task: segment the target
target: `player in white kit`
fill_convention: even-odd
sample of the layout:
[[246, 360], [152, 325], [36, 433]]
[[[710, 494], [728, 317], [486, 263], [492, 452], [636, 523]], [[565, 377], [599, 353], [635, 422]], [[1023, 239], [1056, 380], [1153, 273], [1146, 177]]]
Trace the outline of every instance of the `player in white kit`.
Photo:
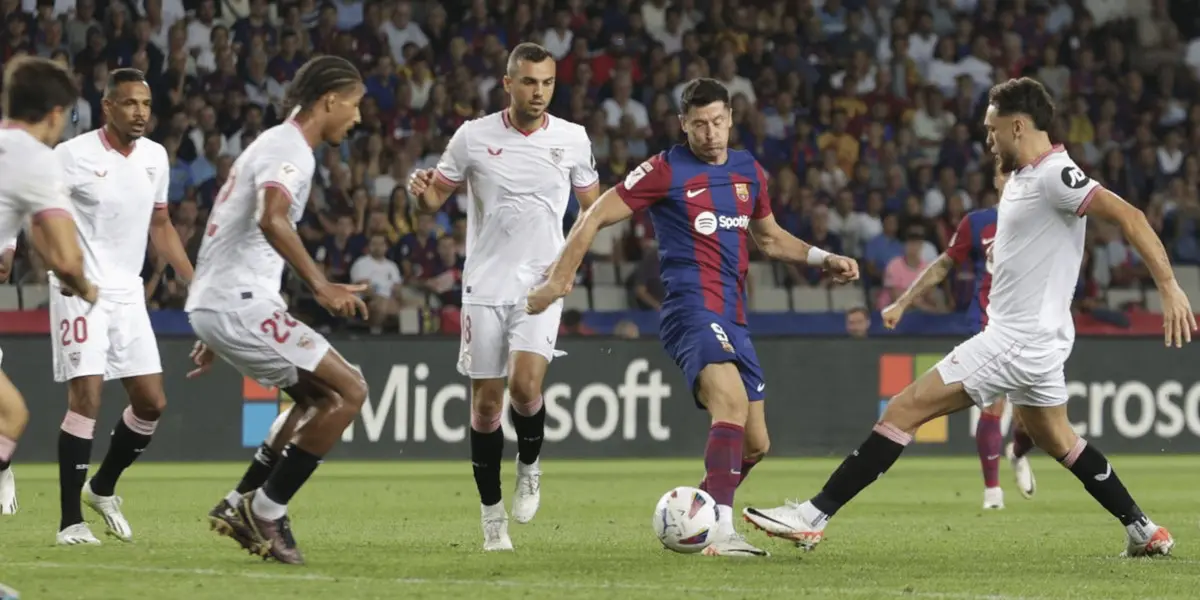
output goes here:
[[307, 283], [322, 306], [340, 316], [368, 315], [364, 301], [355, 295], [367, 287], [330, 283], [308, 253], [295, 229], [308, 200], [315, 164], [313, 149], [324, 142], [336, 147], [360, 119], [358, 107], [365, 91], [358, 69], [342, 58], [324, 55], [301, 66], [288, 91], [287, 103], [295, 108], [291, 119], [264, 132], [238, 157], [213, 206], [198, 258], [197, 273], [186, 306], [193, 329], [200, 341], [193, 355], [197, 368], [189, 378], [208, 370], [216, 355], [263, 385], [285, 389], [301, 409], [289, 414], [298, 416], [307, 411], [307, 420], [297, 427], [299, 418], [287, 419], [287, 431], [275, 432], [259, 451], [240, 484], [208, 514], [213, 528], [253, 553], [293, 565], [304, 562], [292, 533], [286, 506], [357, 415], [368, 393], [364, 378], [319, 333], [289, 315], [280, 288], [285, 264]]
[[[96, 303], [98, 290], [86, 277], [72, 210], [63, 187], [63, 175], [51, 147], [60, 138], [78, 94], [72, 76], [54, 62], [38, 58], [23, 57], [9, 61], [4, 70], [2, 106], [5, 120], [0, 123], [0, 240], [15, 240], [26, 220], [30, 220], [29, 239], [60, 282], [88, 304]], [[16, 445], [28, 421], [29, 415], [22, 396], [7, 377], [0, 371], [0, 514], [14, 514], [18, 508], [14, 475], [10, 464]]]
[[1003, 393], [1036, 443], [1080, 480], [1089, 493], [1125, 527], [1127, 541], [1124, 556], [1168, 555], [1175, 542], [1166, 528], [1156, 525], [1140, 510], [1101, 451], [1077, 435], [1067, 417], [1068, 394], [1062, 369], [1073, 348], [1074, 330], [1070, 308], [1084, 253], [1086, 216], [1117, 223], [1149, 268], [1162, 297], [1166, 345], [1180, 348], [1197, 328], [1189, 302], [1175, 279], [1164, 248], [1142, 212], [1089, 178], [1060, 146], [1051, 146], [1047, 132], [1054, 119], [1054, 105], [1041, 83], [1023, 77], [992, 88], [985, 121], [990, 149], [999, 157], [1002, 171], [1009, 174], [998, 209], [998, 225], [992, 249], [993, 275], [987, 329], [955, 348], [946, 358], [891, 400], [869, 438], [843, 462], [817, 495], [803, 503], [768, 509], [745, 508], [745, 519], [769, 534], [792, 540], [809, 550], [821, 540], [826, 523], [838, 510], [890, 468], [920, 425], [934, 418], [978, 405], [986, 406]]
[[475, 480], [480, 496], [485, 550], [512, 550], [499, 480], [504, 440], [501, 424], [506, 381], [511, 400], [510, 413], [518, 444], [516, 497], [513, 502], [513, 517], [521, 524], [533, 519], [540, 502], [540, 453], [544, 434], [545, 412], [541, 392], [548, 365], [554, 356], [563, 303], [558, 302], [539, 316], [524, 313], [527, 291], [542, 280], [564, 244], [563, 223], [572, 187], [583, 211], [592, 205], [600, 193], [589, 137], [583, 127], [549, 115], [546, 110], [555, 89], [556, 64], [551, 55], [539, 45], [524, 42], [511, 51], [503, 84], [510, 97], [510, 108], [463, 124], [452, 137], [436, 168], [414, 172], [409, 189], [424, 211], [435, 212], [461, 187], [466, 187], [468, 225], [459, 372], [472, 380], [470, 448]]
[[[110, 73], [102, 102], [106, 126], [59, 144], [55, 151], [76, 217], [88, 275], [100, 287], [102, 299], [95, 308], [65, 290], [56, 277], [50, 276], [50, 309], [53, 369], [56, 381], [68, 385], [68, 410], [61, 425], [58, 442], [61, 518], [56, 541], [61, 545], [100, 544], [83, 519], [80, 499], [104, 519], [109, 535], [130, 542], [133, 533], [121, 510], [122, 499], [114, 494], [118, 478], [147, 448], [166, 404], [157, 344], [146, 307], [142, 273], [148, 237], [184, 282], [192, 278], [192, 268], [167, 211], [169, 163], [164, 147], [142, 136], [150, 118], [152, 98], [144, 74], [136, 69], [117, 69]], [[88, 480], [88, 467], [104, 381], [121, 379], [130, 401], [113, 430], [109, 449], [98, 470]]]

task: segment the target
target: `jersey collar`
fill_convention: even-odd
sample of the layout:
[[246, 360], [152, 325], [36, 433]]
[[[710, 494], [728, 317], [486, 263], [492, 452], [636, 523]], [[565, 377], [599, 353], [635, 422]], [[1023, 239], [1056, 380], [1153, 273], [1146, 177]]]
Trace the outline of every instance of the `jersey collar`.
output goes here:
[[548, 129], [549, 119], [548, 114], [544, 113], [543, 114], [541, 125], [532, 130], [527, 131], [519, 129], [516, 125], [511, 122], [509, 118], [509, 112], [507, 108], [501, 112], [502, 122], [506, 129], [511, 129], [527, 137], [540, 130]]
[[136, 147], [137, 141], [135, 139], [131, 144], [128, 152], [118, 150], [113, 146], [106, 133], [106, 128], [103, 126], [97, 130], [100, 140], [104, 148], [108, 151], [115, 151], [126, 157], [132, 154]]
[[1054, 145], [1048, 150], [1036, 158], [1030, 163], [1018, 170], [1022, 170], [1027, 167], [1031, 169], [1035, 168], [1042, 162], [1052, 154], [1065, 151], [1065, 147], [1062, 144]]

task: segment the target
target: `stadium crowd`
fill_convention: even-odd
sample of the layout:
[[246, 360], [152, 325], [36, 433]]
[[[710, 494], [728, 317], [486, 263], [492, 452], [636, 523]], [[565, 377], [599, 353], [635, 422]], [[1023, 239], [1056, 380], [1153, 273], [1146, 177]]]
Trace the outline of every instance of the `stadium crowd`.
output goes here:
[[[614, 185], [641, 160], [682, 140], [676, 113], [682, 82], [702, 75], [719, 79], [734, 93], [733, 146], [750, 150], [770, 172], [775, 215], [787, 229], [822, 248], [860, 258], [866, 277], [859, 304], [877, 307], [905, 287], [942, 251], [964, 212], [998, 202], [981, 125], [989, 86], [1014, 76], [1035, 76], [1053, 92], [1060, 110], [1052, 136], [1094, 177], [1144, 210], [1176, 261], [1200, 266], [1200, 102], [1192, 102], [1200, 82], [1200, 14], [1173, 0], [784, 0], [749, 2], [718, 0], [565, 0], [355, 1], [77, 0], [1, 0], [0, 60], [26, 53], [54, 58], [73, 68], [82, 91], [67, 137], [100, 127], [103, 84], [109, 68], [135, 67], [148, 73], [156, 113], [148, 136], [166, 146], [171, 162], [169, 201], [173, 220], [194, 261], [208, 213], [237, 156], [263, 130], [281, 121], [283, 90], [302, 62], [315, 53], [333, 53], [355, 61], [367, 80], [361, 124], [344, 147], [321, 149], [317, 180], [299, 231], [332, 280], [370, 283], [375, 332], [389, 327], [401, 308], [420, 307], [430, 328], [453, 325], [465, 255], [466, 195], [460, 194], [435, 216], [417, 214], [404, 188], [409, 172], [434, 165], [450, 136], [464, 121], [505, 107], [502, 78], [507, 49], [524, 40], [542, 43], [559, 61], [552, 113], [588, 127], [603, 187]], [[582, 274], [580, 289], [608, 284], [619, 288], [623, 307], [654, 309], [661, 300], [651, 222], [640, 214], [599, 241]], [[1147, 273], [1115, 227], [1093, 226], [1078, 298], [1080, 310], [1101, 309], [1107, 289], [1140, 285]], [[146, 263], [147, 292], [156, 308], [182, 308], [186, 292], [162, 259], [151, 254]], [[793, 289], [825, 286], [820, 271], [782, 264], [753, 272], [753, 287]], [[964, 271], [920, 304], [927, 313], [961, 310], [969, 303], [974, 274]], [[342, 326], [316, 307], [297, 281], [288, 281], [294, 306], [327, 329]], [[21, 245], [13, 279], [34, 284], [46, 277]], [[566, 326], [581, 334], [577, 313], [568, 310]]]

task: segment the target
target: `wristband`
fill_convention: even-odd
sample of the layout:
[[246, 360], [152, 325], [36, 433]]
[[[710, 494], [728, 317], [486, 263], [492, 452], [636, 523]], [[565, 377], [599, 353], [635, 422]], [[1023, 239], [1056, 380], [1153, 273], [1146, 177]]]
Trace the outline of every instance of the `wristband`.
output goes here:
[[816, 267], [824, 266], [825, 260], [832, 254], [814, 246], [810, 246], [806, 259], [806, 263], [811, 266], [818, 266]]

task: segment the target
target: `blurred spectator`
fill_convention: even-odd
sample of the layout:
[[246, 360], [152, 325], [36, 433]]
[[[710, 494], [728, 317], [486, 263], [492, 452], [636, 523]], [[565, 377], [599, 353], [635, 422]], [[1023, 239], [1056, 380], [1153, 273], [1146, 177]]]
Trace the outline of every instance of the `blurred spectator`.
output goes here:
[[352, 283], [370, 285], [367, 298], [370, 317], [369, 324], [373, 334], [381, 333], [386, 322], [396, 317], [403, 304], [401, 291], [403, 282], [398, 265], [386, 256], [389, 246], [386, 236], [379, 234], [372, 234], [368, 243], [368, 253], [356, 259], [351, 267], [349, 278]]
[[583, 315], [578, 309], [567, 309], [563, 311], [560, 329], [560, 334], [584, 336], [589, 335], [594, 335], [594, 331], [583, 323]]
[[438, 234], [436, 228], [436, 222], [433, 216], [428, 214], [420, 214], [417, 218], [415, 230], [403, 236], [393, 251], [393, 255], [397, 257], [405, 280], [415, 281], [428, 276], [438, 270], [439, 266], [438, 243]]
[[642, 257], [630, 281], [632, 296], [631, 306], [644, 310], [659, 310], [665, 295], [665, 288], [661, 280], [659, 270], [659, 261], [657, 253], [657, 243], [655, 238], [641, 238]]
[[613, 331], [613, 335], [618, 338], [630, 340], [639, 338], [641, 334], [637, 324], [630, 320], [622, 320], [616, 324]]
[[845, 317], [845, 326], [846, 332], [851, 338], [860, 339], [864, 339], [868, 337], [868, 333], [871, 323], [870, 312], [864, 307], [855, 307], [846, 312]]
[[317, 252], [316, 259], [325, 265], [326, 275], [330, 281], [342, 283], [350, 283], [350, 267], [363, 252], [367, 244], [365, 238], [360, 234], [356, 233], [355, 221], [352, 215], [342, 214], [337, 216], [334, 232], [326, 236], [324, 243]]

